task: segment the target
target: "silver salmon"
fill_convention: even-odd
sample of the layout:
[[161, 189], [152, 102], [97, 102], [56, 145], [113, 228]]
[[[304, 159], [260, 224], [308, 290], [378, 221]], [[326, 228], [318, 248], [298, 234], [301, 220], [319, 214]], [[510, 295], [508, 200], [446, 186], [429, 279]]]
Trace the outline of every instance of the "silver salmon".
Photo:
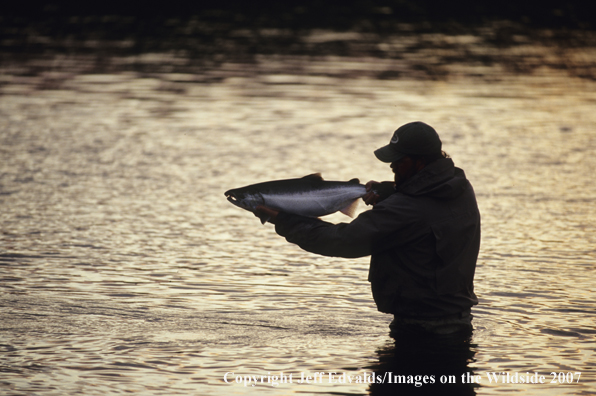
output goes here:
[[[347, 182], [335, 181], [326, 181], [317, 173], [302, 178], [270, 181], [229, 190], [224, 193], [227, 198], [232, 204], [249, 211], [253, 212], [257, 206], [262, 205], [284, 212], [311, 217], [317, 217], [327, 215], [339, 211], [353, 218], [359, 199], [367, 193], [364, 185], [360, 184], [359, 179], [353, 179]], [[268, 219], [260, 219], [263, 223]]]

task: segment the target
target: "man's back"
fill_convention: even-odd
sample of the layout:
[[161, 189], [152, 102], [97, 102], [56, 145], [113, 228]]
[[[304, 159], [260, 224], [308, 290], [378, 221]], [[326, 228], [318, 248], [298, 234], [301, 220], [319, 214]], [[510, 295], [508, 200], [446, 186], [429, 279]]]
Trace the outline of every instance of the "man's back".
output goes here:
[[473, 189], [462, 171], [454, 167], [451, 159], [440, 159], [430, 164], [405, 184], [394, 194], [374, 207], [375, 217], [383, 224], [377, 224], [378, 230], [385, 230], [373, 243], [369, 279], [372, 283], [373, 295], [379, 309], [384, 312], [415, 317], [438, 317], [453, 314], [468, 309], [478, 301], [473, 291], [473, 279], [480, 242], [480, 217]]

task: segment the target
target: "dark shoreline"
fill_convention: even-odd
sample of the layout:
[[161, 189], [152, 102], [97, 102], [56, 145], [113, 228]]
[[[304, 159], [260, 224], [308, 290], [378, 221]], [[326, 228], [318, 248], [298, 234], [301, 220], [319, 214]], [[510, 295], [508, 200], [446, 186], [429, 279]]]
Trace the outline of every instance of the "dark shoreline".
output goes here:
[[[27, 8], [22, 4], [12, 4], [0, 17], [0, 67], [20, 75], [36, 75], [49, 69], [41, 63], [47, 62], [51, 71], [73, 73], [109, 73], [123, 71], [142, 73], [200, 73], [217, 68], [224, 63], [252, 64], [264, 56], [281, 56], [286, 58], [317, 59], [328, 56], [377, 59], [398, 64], [380, 71], [376, 77], [382, 79], [414, 78], [419, 79], [449, 79], [449, 65], [458, 64], [485, 67], [499, 65], [510, 73], [529, 74], [542, 67], [565, 70], [572, 76], [596, 80], [596, 60], [583, 55], [583, 51], [596, 47], [596, 33], [590, 20], [596, 11], [596, 3], [544, 1], [537, 7], [533, 2], [507, 1], [497, 4], [478, 4], [469, 0], [448, 3], [435, 0], [409, 1], [288, 1], [272, 6], [266, 1], [250, 2], [235, 0], [189, 2], [174, 0], [167, 2], [149, 2], [144, 9], [108, 1], [92, 5], [79, 2], [57, 1]], [[121, 60], [155, 53], [168, 54], [170, 60], [157, 63]]]
[[495, 2], [480, 2], [476, 0], [445, 1], [441, 0], [289, 0], [282, 1], [258, 0], [194, 0], [146, 1], [142, 3], [110, 0], [85, 2], [68, 0], [16, 2], [0, 6], [0, 14], [5, 17], [18, 16], [39, 20], [68, 18], [74, 16], [100, 16], [109, 15], [142, 17], [152, 19], [196, 17], [232, 21], [240, 27], [303, 29], [323, 28], [337, 30], [353, 30], [357, 28], [378, 32], [391, 31], [394, 23], [429, 23], [431, 29], [449, 25], [477, 26], [493, 20], [507, 20], [523, 24], [530, 28], [596, 29], [596, 3], [583, 0], [544, 0], [540, 1], [506, 0]]

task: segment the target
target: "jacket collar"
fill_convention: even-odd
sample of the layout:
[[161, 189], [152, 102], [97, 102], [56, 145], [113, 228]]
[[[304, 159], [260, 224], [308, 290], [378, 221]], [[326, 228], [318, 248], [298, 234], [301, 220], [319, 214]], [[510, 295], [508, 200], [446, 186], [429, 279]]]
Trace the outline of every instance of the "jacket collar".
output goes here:
[[429, 196], [441, 199], [452, 199], [462, 194], [467, 188], [469, 183], [465, 177], [463, 170], [455, 167], [451, 158], [442, 158], [429, 164], [419, 172], [413, 176], [403, 184], [397, 187], [396, 191], [413, 196]]

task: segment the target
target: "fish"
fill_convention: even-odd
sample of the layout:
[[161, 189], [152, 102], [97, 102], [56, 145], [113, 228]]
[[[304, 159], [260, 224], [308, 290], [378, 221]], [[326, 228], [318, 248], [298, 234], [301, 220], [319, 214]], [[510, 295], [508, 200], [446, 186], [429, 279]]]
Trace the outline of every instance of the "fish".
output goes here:
[[[367, 194], [365, 186], [359, 183], [359, 179], [355, 178], [346, 182], [338, 181], [325, 181], [319, 172], [299, 178], [269, 181], [229, 190], [224, 193], [228, 201], [236, 206], [254, 213], [257, 206], [261, 205], [283, 212], [310, 217], [318, 217], [328, 215], [339, 211], [353, 218], [360, 198]], [[269, 219], [260, 218], [263, 224]]]

